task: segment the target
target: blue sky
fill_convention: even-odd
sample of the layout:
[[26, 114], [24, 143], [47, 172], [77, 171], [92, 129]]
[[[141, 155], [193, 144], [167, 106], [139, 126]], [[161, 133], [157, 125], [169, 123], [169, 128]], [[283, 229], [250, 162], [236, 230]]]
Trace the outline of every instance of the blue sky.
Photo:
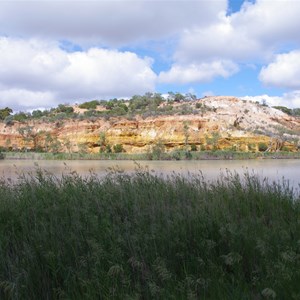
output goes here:
[[150, 91], [164, 94], [170, 91], [195, 94], [199, 97], [207, 95], [230, 95], [257, 101], [265, 100], [270, 105], [284, 105], [290, 107], [300, 107], [300, 38], [299, 34], [300, 22], [300, 0], [258, 0], [254, 1], [230, 0], [92, 0], [83, 1], [63, 0], [9, 0], [0, 2], [0, 107], [10, 106], [14, 111], [53, 107], [61, 103], [70, 103], [117, 97], [130, 97], [135, 94], [143, 94]]

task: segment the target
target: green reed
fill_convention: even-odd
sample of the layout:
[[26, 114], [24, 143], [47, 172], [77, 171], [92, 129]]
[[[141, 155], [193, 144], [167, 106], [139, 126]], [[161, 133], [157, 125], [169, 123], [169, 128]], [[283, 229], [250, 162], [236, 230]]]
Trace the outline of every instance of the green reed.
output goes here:
[[269, 183], [249, 174], [240, 177], [236, 174], [226, 174], [216, 182], [207, 183], [201, 174], [191, 174], [188, 178], [175, 174], [163, 179], [146, 170], [137, 169], [134, 175], [125, 174], [118, 170], [113, 170], [100, 180], [93, 174], [85, 178], [73, 173], [59, 178], [40, 170], [33, 176], [22, 176], [17, 183], [0, 182], [0, 299], [274, 299], [300, 299], [300, 212], [299, 199], [286, 183]]

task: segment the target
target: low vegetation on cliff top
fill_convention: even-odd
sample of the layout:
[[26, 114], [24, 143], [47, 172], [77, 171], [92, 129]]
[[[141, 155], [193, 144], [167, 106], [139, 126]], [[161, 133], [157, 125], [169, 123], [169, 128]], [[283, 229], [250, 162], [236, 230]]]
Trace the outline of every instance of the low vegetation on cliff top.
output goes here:
[[84, 179], [73, 173], [60, 179], [38, 170], [36, 176], [20, 178], [19, 183], [0, 182], [0, 299], [245, 299], [299, 299], [300, 295], [300, 206], [299, 199], [287, 185], [262, 182], [248, 173], [243, 178], [228, 174], [215, 183], [206, 183], [200, 174], [185, 178], [175, 174], [167, 179], [159, 178], [144, 170], [139, 169], [131, 176], [114, 171], [101, 180], [92, 175]]
[[[0, 110], [0, 119], [6, 123], [9, 124], [15, 121], [23, 122], [27, 120], [38, 119], [45, 121], [54, 121], [71, 118], [87, 119], [97, 117], [102, 117], [107, 118], [121, 116], [131, 118], [136, 115], [142, 115], [143, 117], [165, 115], [179, 114], [183, 115], [204, 113], [214, 108], [207, 107], [197, 100], [196, 96], [192, 94], [184, 94], [169, 92], [167, 98], [158, 93], [147, 93], [144, 95], [136, 95], [127, 100], [123, 99], [95, 100], [84, 102], [78, 105], [73, 106], [66, 104], [60, 104], [58, 107], [47, 110], [34, 110], [31, 112], [18, 112], [14, 114], [11, 108], [7, 107]], [[275, 106], [274, 108], [281, 110], [289, 115], [300, 116], [300, 108], [291, 109], [283, 106]], [[266, 106], [263, 102], [261, 105]]]

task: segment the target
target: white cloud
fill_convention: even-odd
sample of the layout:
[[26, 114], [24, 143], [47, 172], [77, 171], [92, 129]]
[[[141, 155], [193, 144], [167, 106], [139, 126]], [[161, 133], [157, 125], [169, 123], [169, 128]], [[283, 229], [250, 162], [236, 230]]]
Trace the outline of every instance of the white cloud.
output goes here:
[[300, 2], [296, 0], [257, 0], [254, 4], [246, 3], [241, 11], [231, 16], [232, 23], [235, 28], [240, 29], [247, 30], [248, 35], [260, 41], [265, 47], [269, 45], [274, 46], [279, 46], [287, 42], [300, 42], [299, 32], [300, 22], [299, 16], [300, 10]]
[[178, 83], [183, 84], [193, 82], [208, 82], [215, 78], [219, 76], [226, 78], [232, 75], [238, 71], [238, 66], [231, 61], [225, 60], [216, 60], [208, 63], [191, 64], [186, 65], [182, 64], [174, 64], [169, 71], [165, 72], [161, 72], [159, 75], [159, 81], [163, 83]]
[[249, 64], [250, 63], [264, 63], [272, 59], [274, 53], [292, 45], [300, 45], [300, 37], [299, 33], [300, 23], [300, 1], [286, 0], [257, 0], [255, 3], [245, 2], [241, 10], [229, 16], [223, 12], [218, 14], [218, 21], [206, 26], [199, 26], [187, 28], [181, 36], [178, 47], [174, 55], [175, 62], [179, 63], [197, 63], [209, 60], [231, 60], [237, 63]]
[[300, 108], [300, 90], [296, 90], [288, 93], [285, 93], [281, 96], [270, 96], [266, 94], [262, 95], [254, 96], [246, 96], [240, 98], [242, 99], [254, 101], [258, 101], [261, 104], [264, 100], [268, 106], [285, 106], [289, 108]]
[[240, 62], [249, 61], [257, 56], [257, 54], [263, 52], [262, 45], [254, 38], [248, 36], [246, 29], [242, 29], [237, 26], [235, 27], [231, 22], [231, 18], [221, 14], [219, 22], [207, 27], [201, 27], [186, 31], [182, 36], [177, 50], [174, 56], [175, 60], [183, 62], [198, 61], [221, 59], [233, 60]]
[[[20, 93], [25, 93], [27, 99], [32, 96], [32, 102], [36, 105], [36, 99], [40, 96], [41, 102], [39, 106], [50, 106], [53, 104], [44, 102], [56, 100], [61, 102], [95, 98], [102, 98], [124, 96], [130, 96], [137, 93], [143, 93], [147, 91], [153, 91], [155, 87], [156, 75], [151, 68], [152, 60], [148, 58], [140, 58], [135, 53], [129, 52], [122, 52], [115, 50], [111, 50], [92, 48], [84, 52], [78, 52], [68, 53], [59, 48], [58, 44], [49, 43], [36, 40], [31, 40], [27, 41], [7, 38], [1, 38], [0, 41], [0, 92], [3, 96], [1, 101], [7, 103], [8, 100], [11, 106], [18, 106], [23, 105], [19, 100]], [[23, 107], [28, 105], [24, 102]]]
[[55, 99], [55, 95], [50, 92], [43, 92], [31, 91], [23, 89], [6, 89], [2, 90], [0, 87], [0, 92], [1, 106], [13, 108], [14, 112], [21, 110], [26, 111], [39, 108], [37, 107], [49, 107], [49, 103], [50, 105], [55, 106], [61, 103]]
[[275, 57], [275, 61], [271, 63], [262, 69], [260, 73], [259, 78], [264, 84], [272, 86], [282, 87], [294, 89], [300, 89], [300, 50], [296, 50], [291, 52], [283, 54], [278, 55]]
[[57, 1], [49, 0], [29, 1], [0, 1], [0, 34], [25, 37], [50, 37], [56, 39], [65, 39], [73, 41], [85, 41], [115, 45], [125, 44], [139, 40], [157, 39], [178, 33], [187, 28], [195, 26], [200, 26], [213, 23], [217, 18], [218, 12], [226, 10], [227, 0], [210, 1], [196, 0], [166, 0], [162, 1], [148, 0], [130, 0], [117, 1], [109, 0], [75, 1], [67, 0]]

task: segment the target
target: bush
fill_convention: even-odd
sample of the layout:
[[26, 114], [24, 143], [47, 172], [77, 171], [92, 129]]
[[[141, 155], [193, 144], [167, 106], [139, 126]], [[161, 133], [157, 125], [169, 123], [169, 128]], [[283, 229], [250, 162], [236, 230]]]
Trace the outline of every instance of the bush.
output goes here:
[[197, 151], [197, 146], [195, 144], [191, 144], [191, 151]]
[[79, 105], [79, 108], [84, 109], [95, 109], [97, 108], [97, 104], [98, 105], [101, 103], [97, 100], [93, 100], [91, 101], [85, 102]]
[[165, 152], [165, 148], [164, 144], [160, 141], [158, 141], [152, 148], [152, 159], [156, 160], [160, 160]]
[[258, 148], [260, 152], [263, 152], [267, 150], [268, 148], [267, 144], [262, 142], [258, 144]]
[[191, 151], [185, 151], [185, 158], [189, 160], [192, 159], [192, 155]]
[[120, 153], [125, 152], [124, 148], [123, 148], [122, 144], [117, 144], [113, 146], [113, 149], [115, 153]]
[[171, 159], [174, 160], [180, 160], [181, 158], [181, 151], [179, 150], [175, 150], [171, 152]]

